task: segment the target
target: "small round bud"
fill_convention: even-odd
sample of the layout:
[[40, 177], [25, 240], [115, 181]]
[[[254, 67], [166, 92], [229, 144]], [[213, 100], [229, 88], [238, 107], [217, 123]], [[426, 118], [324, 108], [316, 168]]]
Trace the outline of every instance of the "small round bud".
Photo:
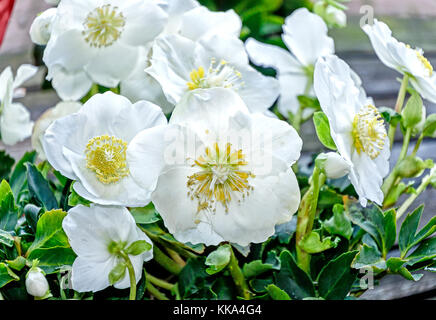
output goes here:
[[347, 20], [347, 18], [345, 12], [341, 10], [330, 5], [326, 7], [325, 14], [325, 19], [327, 23], [328, 24], [332, 26], [341, 28], [346, 26]]
[[32, 267], [29, 271], [26, 276], [25, 284], [26, 288], [28, 294], [40, 298], [45, 296], [49, 291], [49, 285], [47, 280], [43, 272], [40, 268], [36, 267]]
[[319, 155], [317, 159], [325, 159], [324, 166], [324, 170], [327, 178], [333, 179], [337, 179], [347, 175], [350, 171], [351, 166], [349, 162], [342, 157], [338, 153], [330, 152], [328, 153]]

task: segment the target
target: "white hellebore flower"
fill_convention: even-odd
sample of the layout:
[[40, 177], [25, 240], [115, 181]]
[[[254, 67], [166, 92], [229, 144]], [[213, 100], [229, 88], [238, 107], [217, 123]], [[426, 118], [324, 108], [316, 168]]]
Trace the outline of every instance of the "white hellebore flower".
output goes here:
[[35, 44], [42, 45], [46, 45], [50, 38], [52, 27], [52, 22], [55, 17], [57, 12], [57, 8], [51, 8], [38, 15], [32, 23], [30, 30], [30, 35], [31, 39]]
[[[79, 292], [94, 292], [102, 290], [110, 285], [109, 274], [120, 262], [124, 262], [120, 253], [128, 256], [134, 268], [136, 283], [141, 279], [143, 263], [153, 258], [152, 250], [147, 250], [137, 255], [127, 254], [129, 246], [138, 241], [144, 241], [151, 245], [151, 240], [137, 227], [133, 218], [129, 211], [123, 207], [91, 205], [90, 207], [79, 205], [69, 210], [62, 224], [64, 230], [68, 237], [70, 245], [77, 256], [73, 264], [71, 281], [73, 289]], [[129, 275], [126, 271], [124, 276], [114, 284], [115, 288], [122, 289], [130, 287]]]
[[249, 65], [248, 57], [245, 51], [243, 43], [235, 37], [215, 36], [204, 38], [197, 42], [177, 35], [171, 35], [156, 39], [151, 60], [151, 66], [145, 70], [159, 82], [169, 102], [176, 104], [180, 101], [183, 95], [190, 91], [219, 87], [230, 89], [238, 93], [252, 112], [264, 112], [272, 105], [279, 95], [279, 86], [277, 80], [272, 77], [266, 77]]
[[153, 137], [155, 130], [155, 126], [166, 125], [167, 121], [160, 108], [150, 102], [142, 101], [132, 105], [129, 100], [111, 92], [103, 94], [97, 94], [87, 101], [78, 112], [54, 121], [46, 131], [43, 140], [43, 145], [46, 156], [50, 164], [68, 178], [75, 180], [74, 189], [81, 196], [91, 201], [104, 205], [143, 206], [150, 202], [150, 194], [153, 190], [157, 180], [158, 172], [149, 167], [147, 163], [142, 164], [148, 176], [147, 182], [143, 181], [144, 188], [140, 188], [131, 175], [129, 162], [126, 158], [126, 153], [134, 136], [144, 129], [145, 136]]
[[0, 136], [2, 141], [7, 145], [13, 145], [29, 137], [32, 131], [33, 123], [30, 119], [30, 114], [26, 107], [20, 103], [13, 103], [14, 93], [23, 83], [35, 75], [38, 69], [37, 67], [25, 64], [19, 67], [15, 79], [14, 79], [11, 67], [7, 67], [0, 75]]
[[47, 159], [44, 152], [42, 144], [42, 139], [44, 135], [47, 128], [56, 120], [70, 114], [78, 112], [82, 105], [81, 103], [69, 101], [63, 101], [58, 103], [55, 107], [50, 108], [45, 111], [35, 123], [32, 134], [31, 141], [32, 146], [37, 152], [38, 156], [42, 161]]
[[363, 25], [363, 29], [369, 37], [375, 51], [380, 60], [387, 66], [401, 73], [410, 77], [410, 81], [414, 88], [426, 99], [432, 102], [436, 102], [436, 74], [433, 73], [433, 68], [429, 61], [424, 56], [422, 49], [414, 49], [392, 37], [392, 32], [386, 24], [374, 18], [374, 25]]
[[202, 243], [209, 245], [216, 245], [223, 241], [229, 241], [244, 246], [252, 242], [257, 243], [264, 241], [273, 234], [275, 225], [289, 221], [300, 204], [300, 190], [291, 166], [299, 157], [302, 146], [302, 141], [294, 129], [286, 122], [265, 116], [259, 113], [250, 113], [241, 98], [233, 91], [221, 88], [200, 89], [187, 94], [175, 109], [166, 132], [160, 140], [150, 141], [142, 132], [135, 137], [128, 152], [128, 156], [132, 161], [131, 172], [139, 184], [145, 177], [145, 171], [141, 167], [145, 161], [150, 162], [150, 150], [162, 149], [163, 141], [167, 143], [164, 149], [164, 167], [161, 172], [156, 189], [152, 195], [152, 201], [170, 232], [181, 242]]
[[346, 63], [334, 55], [319, 59], [315, 67], [314, 84], [315, 91], [323, 111], [329, 119], [332, 137], [338, 149], [340, 155], [348, 162], [352, 164], [349, 175], [350, 180], [359, 196], [360, 203], [365, 207], [368, 199], [381, 205], [384, 197], [381, 187], [384, 177], [389, 173], [389, 166], [390, 148], [384, 122], [378, 110], [373, 104], [372, 99], [368, 98], [356, 80], [354, 74]]
[[96, 83], [110, 88], [118, 86], [119, 82], [128, 77], [136, 65], [140, 56], [141, 49], [154, 39], [163, 29], [166, 21], [167, 15], [159, 6], [151, 1], [135, 0], [62, 0], [57, 8], [56, 17], [52, 20], [51, 33], [44, 54], [43, 59], [48, 68], [48, 78], [63, 100], [78, 100], [88, 92], [92, 84]]
[[27, 293], [35, 297], [41, 298], [45, 296], [49, 293], [49, 285], [44, 273], [40, 268], [36, 267], [32, 267], [26, 275], [25, 285]]
[[[197, 41], [203, 38], [219, 35], [234, 37], [239, 38], [242, 26], [241, 18], [232, 10], [224, 12], [214, 12], [203, 6], [200, 6], [198, 2], [194, 0], [172, 0], [168, 1], [164, 0], [161, 6], [168, 15], [168, 21], [161, 35], [169, 35], [171, 34], [180, 35], [193, 41]], [[170, 113], [174, 107], [174, 102], [170, 103], [166, 98], [159, 83], [144, 70], [150, 66], [150, 47], [142, 51], [141, 56], [131, 75], [120, 83], [121, 93], [132, 101], [146, 100], [150, 101], [162, 107], [164, 113]]]
[[251, 38], [246, 41], [246, 49], [253, 63], [265, 67], [271, 67], [276, 69], [280, 86], [280, 98], [278, 104], [278, 109], [283, 115], [287, 117], [289, 113], [296, 114], [299, 107], [298, 96], [312, 93], [313, 73], [314, 66], [318, 58], [330, 54], [334, 53], [334, 40], [327, 35], [328, 28], [322, 18], [317, 15], [310, 12], [305, 8], [295, 10], [291, 15], [287, 17], [283, 26], [283, 33], [282, 38], [291, 53], [277, 46], [262, 43]]

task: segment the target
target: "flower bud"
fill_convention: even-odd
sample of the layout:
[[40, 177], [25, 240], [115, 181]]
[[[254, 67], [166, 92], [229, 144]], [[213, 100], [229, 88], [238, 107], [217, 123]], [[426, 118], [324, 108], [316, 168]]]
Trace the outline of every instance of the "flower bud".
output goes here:
[[424, 161], [421, 158], [417, 157], [409, 156], [400, 162], [396, 170], [398, 175], [405, 178], [411, 178], [416, 177], [421, 175], [425, 169], [428, 169], [433, 167], [434, 165], [432, 160], [428, 160]]
[[50, 39], [52, 24], [52, 22], [56, 14], [57, 8], [51, 8], [41, 13], [41, 14], [36, 17], [32, 24], [30, 28], [30, 36], [33, 43], [40, 45], [46, 45]]
[[330, 5], [326, 7], [325, 14], [325, 19], [328, 25], [341, 28], [346, 26], [347, 20], [347, 18], [345, 12], [341, 10]]
[[348, 161], [341, 157], [338, 153], [330, 152], [330, 153], [318, 155], [318, 159], [325, 159], [324, 166], [324, 170], [327, 178], [333, 179], [337, 179], [347, 175], [350, 171], [351, 166]]
[[422, 117], [420, 122], [414, 127], [412, 131], [412, 135], [415, 136], [423, 132], [426, 122], [426, 108], [423, 104], [422, 111]]
[[28, 294], [39, 298], [44, 297], [49, 291], [49, 285], [47, 280], [43, 272], [40, 268], [36, 267], [32, 267], [29, 271], [26, 276], [25, 284], [26, 288]]

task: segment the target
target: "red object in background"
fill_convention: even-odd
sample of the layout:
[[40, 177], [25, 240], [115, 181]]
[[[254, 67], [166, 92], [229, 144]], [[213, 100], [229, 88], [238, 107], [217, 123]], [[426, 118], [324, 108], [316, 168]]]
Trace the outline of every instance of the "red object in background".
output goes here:
[[3, 38], [6, 32], [7, 27], [8, 23], [14, 4], [15, 0], [0, 0], [0, 45], [2, 44]]

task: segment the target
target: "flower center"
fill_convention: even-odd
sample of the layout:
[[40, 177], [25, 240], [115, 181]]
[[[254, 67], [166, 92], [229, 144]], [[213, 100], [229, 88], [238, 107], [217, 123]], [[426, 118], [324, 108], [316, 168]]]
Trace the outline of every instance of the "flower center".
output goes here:
[[384, 148], [387, 135], [383, 120], [378, 110], [373, 105], [369, 105], [361, 108], [361, 109], [356, 115], [353, 122], [353, 127], [352, 134], [355, 148], [359, 155], [363, 152], [367, 154], [372, 160], [376, 159]]
[[220, 87], [237, 89], [244, 85], [241, 73], [232, 66], [228, 64], [225, 60], [222, 60], [218, 63], [215, 58], [212, 58], [209, 68], [206, 73], [204, 69], [201, 65], [198, 69], [194, 69], [190, 74], [191, 82], [187, 83], [189, 90], [194, 90], [200, 88], [205, 88]]
[[111, 45], [120, 38], [120, 37], [125, 25], [125, 19], [122, 13], [118, 9], [118, 7], [114, 7], [109, 4], [107, 4], [100, 7], [98, 7], [89, 13], [83, 24], [84, 28], [83, 34], [87, 43], [92, 47], [107, 47]]
[[127, 143], [124, 141], [113, 136], [103, 135], [90, 139], [86, 147], [85, 154], [88, 168], [94, 171], [99, 181], [105, 184], [115, 183], [129, 174], [129, 169], [127, 168], [126, 155]]
[[227, 143], [224, 148], [220, 148], [217, 142], [212, 148], [206, 147], [205, 153], [194, 161], [193, 167], [199, 167], [199, 171], [188, 177], [187, 186], [189, 190], [188, 195], [193, 200], [198, 199], [198, 213], [202, 210], [207, 210], [216, 211], [216, 203], [221, 203], [224, 207], [226, 212], [228, 212], [228, 205], [233, 198], [238, 198], [238, 202], [245, 198], [253, 188], [249, 183], [248, 179], [255, 177], [252, 173], [243, 169], [247, 164], [245, 157], [241, 150], [232, 150], [231, 144]]

